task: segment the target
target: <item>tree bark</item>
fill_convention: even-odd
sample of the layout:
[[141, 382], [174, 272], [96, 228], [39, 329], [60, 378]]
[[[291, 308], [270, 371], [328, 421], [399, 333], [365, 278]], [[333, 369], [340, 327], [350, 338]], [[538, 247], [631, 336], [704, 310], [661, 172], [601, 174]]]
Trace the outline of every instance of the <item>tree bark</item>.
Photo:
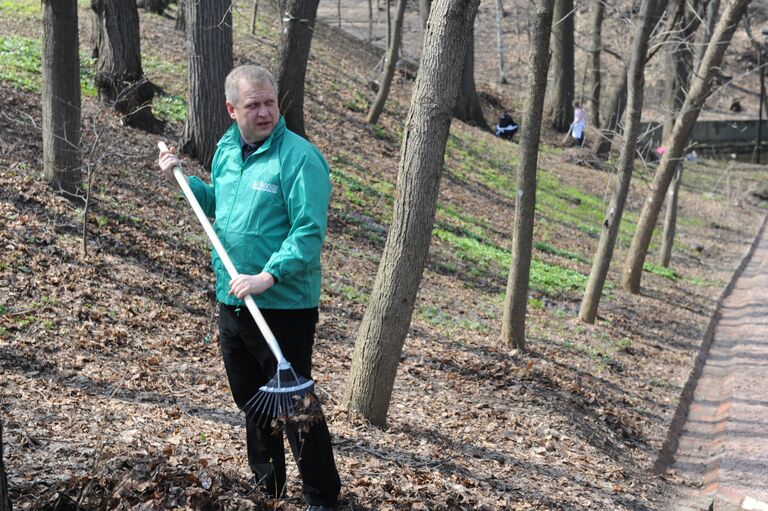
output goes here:
[[454, 117], [469, 124], [488, 130], [490, 129], [485, 119], [476, 89], [474, 74], [474, 29], [468, 38], [459, 91], [454, 109]]
[[682, 178], [683, 166], [681, 162], [670, 186], [667, 194], [663, 233], [660, 254], [660, 262], [662, 266], [669, 267], [673, 248], [676, 229], [676, 221], [678, 205], [679, 191]]
[[574, 7], [573, 0], [555, 0], [554, 25], [552, 29], [552, 60], [553, 76], [550, 100], [548, 110], [552, 128], [560, 132], [568, 132], [573, 116], [573, 105], [575, 84], [574, 63]]
[[[186, 18], [185, 14], [186, 10], [186, 4], [188, 0], [177, 0], [176, 17], [175, 26], [175, 30], [182, 32], [186, 32]], [[258, 0], [256, 2], [258, 6]]]
[[652, 235], [665, 195], [684, 150], [689, 140], [695, 122], [706, 98], [709, 94], [723, 57], [739, 22], [751, 0], [731, 0], [717, 24], [709, 45], [698, 68], [680, 114], [676, 120], [664, 154], [654, 176], [649, 196], [644, 203], [627, 257], [623, 269], [621, 286], [626, 290], [635, 294], [639, 293], [643, 267]]
[[304, 124], [304, 89], [306, 70], [319, 0], [289, 0], [285, 7], [285, 18], [287, 23], [282, 32], [279, 46], [276, 78], [278, 83], [280, 110], [284, 117], [288, 128], [307, 139]]
[[42, 65], [43, 155], [45, 177], [52, 188], [69, 193], [76, 193], [82, 186], [82, 175], [79, 152], [81, 115], [81, 96], [79, 72], [79, 54], [77, 4], [76, 0], [43, 0], [42, 5], [43, 32]]
[[419, 6], [420, 24], [423, 32], [426, 33], [426, 29], [430, 11], [432, 0], [419, 0]]
[[181, 142], [183, 152], [195, 158], [204, 166], [209, 169], [215, 152], [217, 142], [229, 126], [231, 121], [227, 113], [223, 99], [224, 82], [233, 65], [232, 19], [229, 0], [207, 0], [205, 1], [185, 1], [186, 6], [188, 69], [188, 116]]
[[628, 68], [625, 66], [624, 70], [619, 77], [619, 81], [611, 94], [606, 111], [607, 115], [603, 116], [602, 123], [600, 130], [600, 135], [592, 149], [595, 156], [600, 156], [608, 154], [611, 149], [614, 136], [619, 131], [619, 121], [622, 117], [626, 106], [628, 85], [627, 80]]
[[366, 119], [366, 124], [376, 124], [384, 108], [394, 74], [397, 58], [402, 37], [402, 31], [406, 0], [398, 0], [397, 9], [394, 23], [394, 27], [391, 32], [390, 43], [388, 48], [384, 70], [379, 88], [375, 99], [371, 106]]
[[424, 49], [404, 130], [392, 221], [368, 306], [356, 338], [350, 375], [344, 400], [349, 411], [359, 413], [375, 425], [384, 426], [403, 345], [408, 332], [419, 285], [427, 257], [435, 216], [441, 168], [458, 87], [460, 71], [479, 0], [444, 0], [433, 4], [425, 36]]
[[502, 0], [495, 0], [496, 27], [497, 33], [498, 58], [499, 66], [499, 75], [498, 79], [500, 84], [506, 84], [504, 60], [503, 31], [503, 7]]
[[625, 122], [625, 135], [618, 165], [618, 180], [602, 225], [600, 238], [585, 292], [579, 311], [579, 319], [590, 324], [595, 322], [602, 293], [612, 257], [616, 239], [618, 235], [632, 176], [637, 141], [640, 131], [640, 126], [644, 97], [644, 68], [651, 32], [657, 20], [655, 14], [657, 0], [644, 0], [641, 9], [641, 20], [637, 27], [632, 45], [628, 73], [628, 101]]
[[123, 118], [124, 123], [153, 133], [159, 131], [159, 125], [152, 113], [151, 104], [154, 93], [154, 87], [145, 77], [142, 69], [138, 10], [135, 2], [116, 0], [93, 0], [91, 6], [98, 16], [100, 33], [97, 70], [94, 80], [101, 102], [112, 105]]
[[[8, 490], [7, 479], [4, 462], [3, 431], [3, 426], [1, 418], [0, 420], [0, 511], [12, 511], [12, 506]], [[59, 5], [65, 3], [60, 1]], [[75, 0], [71, 2], [76, 4]], [[44, 2], [44, 5], [48, 2]]]
[[528, 297], [535, 207], [538, 154], [549, 62], [549, 48], [554, 6], [554, 0], [536, 0], [535, 5], [536, 11], [533, 23], [527, 82], [527, 93], [522, 120], [522, 130], [519, 148], [519, 157], [520, 161], [517, 180], [517, 200], [515, 204], [512, 256], [505, 296], [501, 338], [503, 344], [512, 345], [521, 350], [525, 349], [525, 321]]
[[596, 127], [600, 127], [600, 106], [601, 84], [601, 64], [602, 36], [601, 32], [604, 15], [604, 7], [603, 0], [593, 0], [594, 11], [592, 21], [592, 46], [590, 52], [590, 64], [589, 68], [591, 92], [588, 101], [588, 109], [590, 122]]

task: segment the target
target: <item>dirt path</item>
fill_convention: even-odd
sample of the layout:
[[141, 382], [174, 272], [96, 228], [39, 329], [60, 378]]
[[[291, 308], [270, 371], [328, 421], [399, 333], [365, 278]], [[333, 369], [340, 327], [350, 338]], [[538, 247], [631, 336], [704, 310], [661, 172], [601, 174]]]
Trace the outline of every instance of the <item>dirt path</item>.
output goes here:
[[684, 480], [688, 488], [670, 508], [680, 510], [706, 509], [721, 510], [768, 510], [768, 392], [765, 387], [768, 376], [768, 242], [765, 225], [756, 239], [751, 257], [747, 256], [742, 273], [736, 277], [731, 291], [722, 302], [720, 317], [713, 332], [711, 348], [695, 391], [688, 418], [681, 434], [674, 469]]

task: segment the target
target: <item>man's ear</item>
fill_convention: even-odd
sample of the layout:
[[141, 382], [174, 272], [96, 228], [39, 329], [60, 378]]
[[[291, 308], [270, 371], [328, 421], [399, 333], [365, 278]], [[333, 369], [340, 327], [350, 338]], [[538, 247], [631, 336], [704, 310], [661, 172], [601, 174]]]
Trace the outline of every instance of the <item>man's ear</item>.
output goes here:
[[235, 120], [235, 110], [233, 105], [228, 101], [226, 101], [226, 107], [231, 119]]

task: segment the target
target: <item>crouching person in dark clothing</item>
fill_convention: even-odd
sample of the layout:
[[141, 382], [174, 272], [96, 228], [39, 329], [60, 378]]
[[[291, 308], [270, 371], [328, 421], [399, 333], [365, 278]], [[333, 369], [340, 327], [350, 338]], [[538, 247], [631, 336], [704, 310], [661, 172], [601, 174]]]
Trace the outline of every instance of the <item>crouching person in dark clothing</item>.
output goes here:
[[519, 125], [515, 123], [509, 114], [505, 112], [500, 117], [499, 122], [496, 126], [496, 136], [508, 140], [512, 140], [515, 134], [519, 130]]
[[[331, 191], [328, 165], [316, 147], [287, 128], [278, 108], [278, 93], [275, 78], [260, 66], [246, 65], [235, 68], [227, 77], [225, 85], [226, 107], [234, 123], [220, 140], [213, 160], [210, 185], [193, 176], [188, 178], [190, 187], [207, 215], [216, 219], [215, 229], [240, 275], [231, 280], [218, 254], [212, 256], [220, 314], [219, 326], [221, 350], [234, 400], [241, 409], [277, 373], [276, 361], [242, 299], [248, 294], [252, 295], [287, 359], [298, 374], [311, 379], [311, 362], [321, 284], [320, 254], [326, 231], [327, 213]], [[303, 483], [302, 491], [311, 511], [336, 510], [341, 485], [334, 459], [330, 434], [322, 413], [304, 432], [290, 425], [284, 428]], [[270, 496], [280, 498], [285, 491], [286, 473], [283, 433], [260, 420], [246, 420], [248, 462], [256, 483]], [[178, 160], [172, 147], [168, 152], [160, 152], [159, 166], [171, 180]]]

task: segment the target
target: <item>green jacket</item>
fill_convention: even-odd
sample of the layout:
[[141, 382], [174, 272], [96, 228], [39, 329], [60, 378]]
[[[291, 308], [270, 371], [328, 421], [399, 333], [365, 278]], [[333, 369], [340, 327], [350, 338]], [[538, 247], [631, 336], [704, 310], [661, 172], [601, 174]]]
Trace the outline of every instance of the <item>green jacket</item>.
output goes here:
[[[295, 309], [316, 307], [319, 302], [321, 279], [320, 253], [325, 234], [331, 189], [328, 164], [318, 150], [309, 142], [287, 129], [282, 115], [275, 129], [256, 151], [243, 162], [238, 125], [234, 123], [220, 140], [213, 160], [210, 186], [192, 175], [189, 179], [190, 187], [207, 215], [215, 219], [214, 228], [239, 274], [254, 275], [267, 270], [278, 282], [263, 294], [254, 296], [257, 306], [267, 309]], [[219, 256], [213, 249], [212, 260], [216, 278], [217, 301], [231, 305], [244, 303], [229, 293], [230, 278]]]

